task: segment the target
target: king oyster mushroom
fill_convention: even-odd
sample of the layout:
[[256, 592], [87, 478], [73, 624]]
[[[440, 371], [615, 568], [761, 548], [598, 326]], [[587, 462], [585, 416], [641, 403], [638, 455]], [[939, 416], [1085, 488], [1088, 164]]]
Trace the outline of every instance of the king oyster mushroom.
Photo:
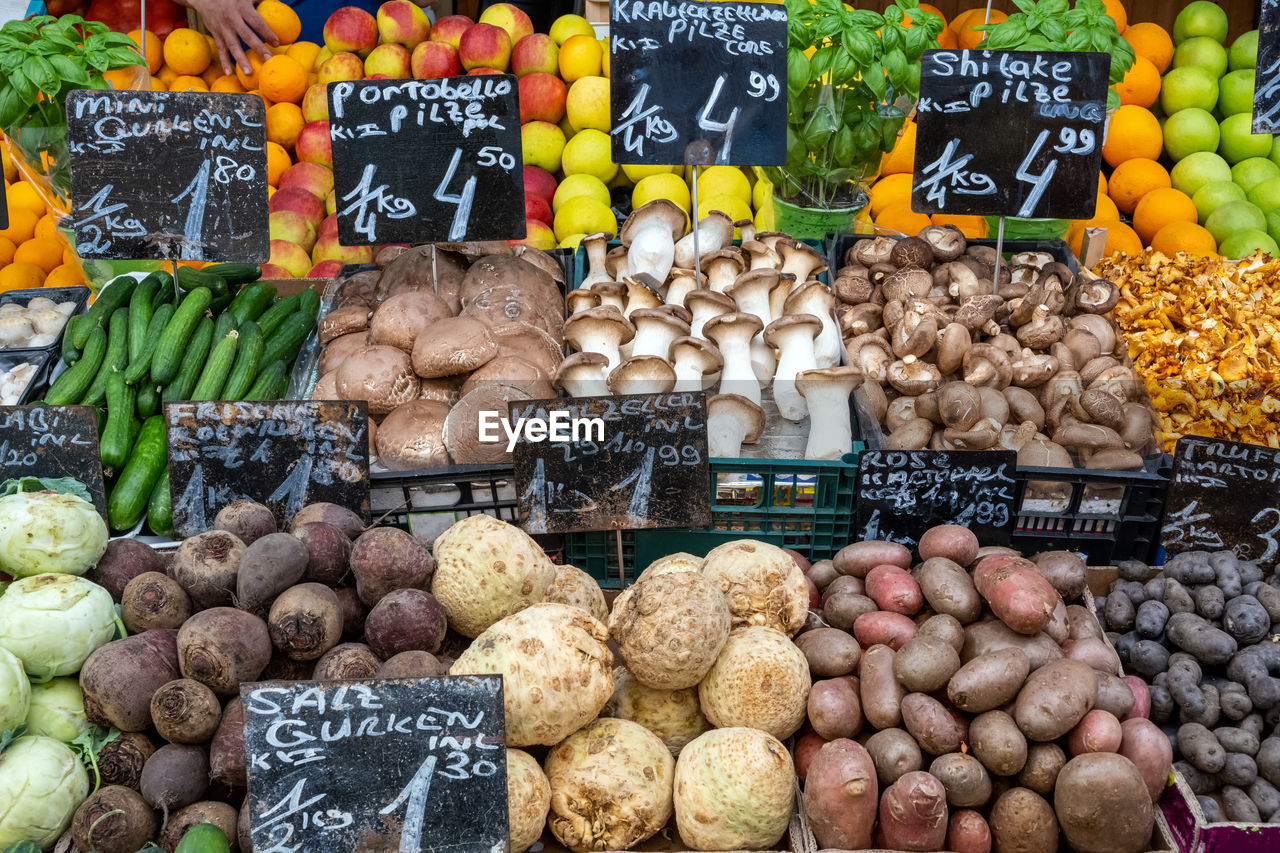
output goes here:
[[[650, 275], [657, 282], [665, 281], [673, 264], [676, 243], [684, 232], [686, 223], [685, 212], [668, 199], [656, 199], [633, 211], [624, 224], [620, 234], [620, 240], [627, 249], [626, 276], [633, 277], [643, 273]], [[680, 267], [691, 268], [693, 263], [678, 263]]]
[[[734, 221], [720, 210], [712, 210], [706, 216], [699, 220], [696, 231], [698, 257], [717, 251], [731, 244], [734, 232]], [[695, 264], [694, 230], [679, 238], [675, 248], [675, 261], [677, 267], [694, 268]], [[681, 234], [684, 229], [683, 220], [681, 226]]]
[[804, 371], [816, 369], [815, 348], [815, 338], [822, 328], [821, 320], [810, 314], [784, 315], [771, 323], [764, 330], [765, 343], [779, 352], [773, 383], [774, 399], [782, 416], [790, 421], [801, 421], [808, 411], [804, 396], [797, 390], [796, 376]]

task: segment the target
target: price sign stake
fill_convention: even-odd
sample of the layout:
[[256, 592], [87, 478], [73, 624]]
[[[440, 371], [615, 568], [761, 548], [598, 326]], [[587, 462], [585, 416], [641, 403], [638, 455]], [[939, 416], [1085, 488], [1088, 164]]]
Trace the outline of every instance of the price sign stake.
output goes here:
[[1255, 91], [1251, 132], [1257, 134], [1280, 132], [1280, 0], [1262, 0], [1260, 12], [1255, 77]]

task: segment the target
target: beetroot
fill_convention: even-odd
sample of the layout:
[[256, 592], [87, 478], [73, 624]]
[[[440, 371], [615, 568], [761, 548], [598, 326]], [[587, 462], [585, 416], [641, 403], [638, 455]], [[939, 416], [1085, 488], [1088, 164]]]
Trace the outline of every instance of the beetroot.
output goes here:
[[236, 536], [247, 546], [263, 536], [277, 532], [276, 520], [270, 509], [257, 502], [242, 499], [234, 501], [221, 509], [215, 517], [213, 529], [226, 531]]
[[87, 578], [107, 590], [116, 603], [120, 603], [126, 586], [134, 577], [147, 572], [162, 571], [161, 560], [155, 551], [146, 544], [131, 538], [120, 538], [108, 542], [106, 551], [95, 567], [85, 574]]
[[370, 608], [389, 592], [398, 589], [422, 589], [428, 584], [435, 569], [435, 561], [424, 543], [410, 534], [396, 528], [374, 528], [362, 534], [354, 543], [350, 558], [350, 567], [356, 579], [356, 587], [361, 601]]
[[312, 522], [326, 522], [334, 525], [352, 540], [361, 535], [365, 528], [364, 522], [357, 514], [346, 508], [328, 502], [319, 502], [303, 507], [291, 520], [290, 532], [294, 532], [303, 525]]
[[365, 622], [366, 642], [379, 657], [386, 659], [403, 652], [417, 650], [434, 653], [439, 650], [447, 629], [447, 618], [443, 607], [431, 594], [415, 589], [400, 589], [388, 593], [371, 610]]
[[143, 731], [152, 725], [150, 702], [155, 691], [168, 682], [181, 677], [177, 651], [177, 631], [172, 629], [156, 629], [105, 644], [93, 652], [85, 662], [79, 675], [86, 715], [91, 722], [112, 726], [126, 732]]
[[231, 607], [216, 607], [196, 614], [182, 626], [178, 634], [178, 657], [183, 676], [201, 682], [220, 695], [228, 696], [238, 694], [240, 683], [256, 680], [271, 658], [271, 644], [265, 621], [251, 614]]
[[308, 565], [304, 576], [306, 580], [333, 586], [337, 586], [349, 572], [348, 564], [352, 547], [351, 540], [334, 524], [319, 521], [295, 525], [293, 533], [305, 546], [309, 555]]

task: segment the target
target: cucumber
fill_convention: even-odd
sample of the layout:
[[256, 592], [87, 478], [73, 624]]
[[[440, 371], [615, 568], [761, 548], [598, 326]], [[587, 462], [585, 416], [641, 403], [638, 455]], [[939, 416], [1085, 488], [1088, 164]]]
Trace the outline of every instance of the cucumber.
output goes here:
[[258, 264], [235, 263], [215, 263], [203, 267], [200, 272], [211, 275], [215, 275], [223, 279], [230, 284], [246, 284], [257, 281], [261, 276], [261, 268]]
[[148, 276], [135, 289], [129, 301], [129, 355], [131, 363], [137, 359], [147, 340], [146, 333], [155, 309], [155, 297], [160, 283], [158, 277]]
[[93, 327], [107, 325], [110, 317], [119, 308], [126, 305], [138, 283], [137, 279], [130, 277], [117, 279], [103, 289], [85, 315], [90, 321], [77, 326], [73, 345], [77, 348], [83, 348]]
[[161, 304], [168, 302], [175, 302], [176, 295], [173, 278], [168, 272], [161, 271], [152, 274], [158, 278], [160, 284], [153, 301], [153, 308], [157, 308]]
[[[163, 303], [157, 308], [144, 335], [143, 347], [136, 356], [131, 356], [130, 361], [124, 372], [125, 383], [133, 385], [146, 378], [149, 372], [155, 349], [163, 332], [171, 320], [176, 309], [172, 303]], [[132, 343], [132, 324], [130, 342]]]
[[156, 345], [150, 367], [152, 378], [159, 384], [168, 384], [172, 382], [184, 360], [184, 353], [190, 342], [192, 334], [210, 305], [213, 295], [208, 288], [197, 288], [186, 295]]
[[236, 401], [248, 391], [257, 375], [266, 346], [257, 324], [251, 319], [243, 324], [239, 332], [239, 341], [237, 345], [236, 360], [220, 395], [220, 399]]
[[106, 354], [107, 348], [107, 332], [96, 325], [92, 330], [85, 345], [82, 357], [55, 380], [45, 396], [45, 402], [49, 405], [66, 405], [78, 403], [93, 381]]
[[107, 380], [113, 373], [125, 371], [128, 363], [128, 351], [129, 309], [121, 306], [112, 314], [108, 327], [108, 348], [106, 354], [92, 383], [81, 401], [83, 405], [99, 405], [105, 398]]
[[275, 296], [275, 286], [269, 282], [259, 282], [243, 288], [232, 302], [228, 309], [229, 313], [234, 314], [241, 325], [248, 320], [257, 320], [271, 305]]
[[274, 332], [286, 318], [297, 311], [299, 302], [298, 293], [279, 299], [265, 312], [257, 320], [263, 335], [264, 339], [270, 338]]
[[214, 324], [212, 319], [206, 317], [201, 320], [194, 335], [190, 341], [175, 379], [166, 387], [162, 394], [162, 403], [188, 399], [199, 377], [211, 348], [214, 338]]
[[230, 848], [228, 839], [219, 827], [211, 823], [203, 823], [195, 826], [186, 832], [175, 849], [174, 853], [229, 853]]
[[203, 271], [188, 267], [180, 267], [177, 272], [178, 289], [189, 292], [201, 287], [207, 288], [215, 295], [219, 296], [229, 293], [229, 286], [226, 280], [216, 275], [208, 274]]
[[137, 416], [144, 419], [158, 412], [160, 401], [160, 388], [153, 382], [148, 380], [137, 389], [136, 404]]
[[163, 416], [155, 415], [148, 418], [141, 428], [136, 442], [108, 500], [108, 521], [114, 530], [128, 530], [138, 522], [146, 508], [152, 492], [166, 467], [166, 428]]
[[159, 535], [171, 536], [173, 531], [172, 526], [172, 510], [170, 490], [170, 478], [167, 467], [153, 489], [148, 502], [148, 524], [153, 532]]
[[233, 364], [238, 343], [239, 333], [233, 329], [220, 338], [215, 337], [218, 342], [214, 347], [190, 397], [191, 401], [204, 401], [217, 400]]
[[107, 412], [106, 425], [100, 440], [100, 450], [103, 469], [119, 470], [128, 459], [130, 447], [130, 428], [134, 418], [134, 411], [136, 402], [134, 389], [125, 383], [123, 375], [114, 371], [107, 380], [106, 387]]
[[309, 317], [314, 320], [318, 313], [321, 302], [319, 294], [315, 291], [309, 288], [299, 293], [299, 312]]
[[315, 325], [315, 318], [299, 312], [287, 318], [274, 334], [268, 337], [263, 359], [268, 364], [277, 360], [282, 360], [291, 365]]
[[69, 366], [74, 364], [81, 356], [81, 350], [75, 346], [74, 342], [76, 329], [83, 323], [92, 323], [85, 314], [73, 316], [68, 320], [63, 333], [61, 344], [61, 359]]
[[244, 397], [245, 401], [279, 400], [288, 388], [289, 376], [289, 367], [283, 360], [277, 360], [267, 365]]

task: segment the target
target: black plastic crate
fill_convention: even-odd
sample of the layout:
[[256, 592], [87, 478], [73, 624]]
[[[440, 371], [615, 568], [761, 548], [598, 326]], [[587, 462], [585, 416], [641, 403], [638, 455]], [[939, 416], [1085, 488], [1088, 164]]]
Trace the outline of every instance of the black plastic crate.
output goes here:
[[42, 396], [47, 385], [49, 368], [57, 360], [53, 354], [42, 349], [33, 350], [24, 349], [9, 351], [0, 349], [0, 373], [4, 373], [23, 363], [31, 363], [37, 366], [33, 375], [16, 402], [3, 403], [7, 405], [23, 405]]
[[67, 286], [13, 290], [0, 293], [0, 307], [11, 304], [19, 304], [25, 308], [33, 298], [44, 297], [56, 303], [71, 301], [75, 304], [75, 308], [67, 318], [54, 341], [48, 345], [37, 347], [20, 347], [8, 348], [0, 347], [0, 354], [5, 354], [58, 353], [67, 324], [71, 318], [86, 311], [91, 294], [90, 288], [83, 286]]
[[372, 519], [377, 523], [396, 526], [431, 540], [455, 521], [471, 515], [488, 514], [512, 523], [518, 522], [518, 504], [513, 468], [502, 465], [464, 465], [424, 471], [407, 472], [403, 471], [370, 473]]
[[[1055, 260], [1065, 265], [1074, 272], [1078, 270], [1078, 261], [1066, 242], [1062, 240], [1015, 240], [1007, 239], [1003, 242], [1002, 255], [1006, 260], [1015, 254], [1023, 252], [1045, 252], [1053, 256]], [[826, 242], [828, 262], [833, 278], [844, 263], [844, 256], [854, 244], [864, 239], [871, 239], [877, 235], [867, 234], [847, 234], [828, 234]], [[993, 239], [967, 239], [967, 245], [996, 247], [997, 241]]]

